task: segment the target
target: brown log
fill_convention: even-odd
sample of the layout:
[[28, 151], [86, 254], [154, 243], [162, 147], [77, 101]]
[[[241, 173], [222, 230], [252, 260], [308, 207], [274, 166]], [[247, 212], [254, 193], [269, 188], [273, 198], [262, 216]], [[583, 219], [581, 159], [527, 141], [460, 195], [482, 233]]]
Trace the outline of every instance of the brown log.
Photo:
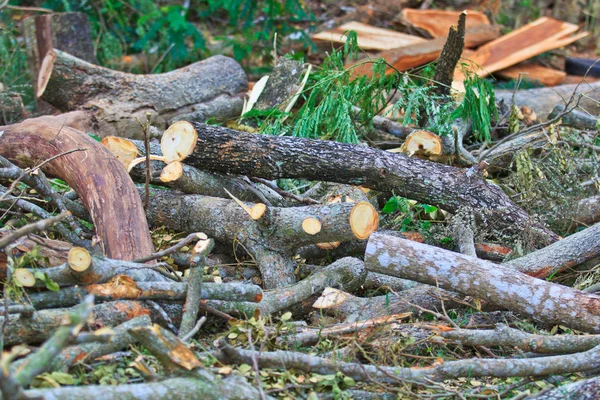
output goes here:
[[565, 72], [550, 68], [545, 67], [541, 65], [530, 63], [521, 63], [495, 72], [494, 75], [506, 79], [517, 79], [521, 73], [524, 80], [525, 79], [534, 82], [538, 82], [545, 86], [555, 86], [561, 83], [566, 76]]
[[490, 304], [518, 312], [546, 324], [560, 324], [579, 330], [589, 332], [600, 332], [600, 296], [592, 295], [560, 285], [534, 278], [518, 272], [511, 268], [470, 257], [438, 248], [390, 236], [375, 233], [370, 238], [366, 249], [365, 262], [369, 270], [433, 285], [484, 300]]
[[[460, 11], [432, 10], [421, 10], [408, 8], [404, 8], [401, 13], [403, 18], [411, 25], [426, 31], [434, 38], [446, 36], [451, 26], [456, 24], [461, 13]], [[464, 10], [467, 16], [466, 21], [466, 29], [480, 25], [491, 25], [488, 17], [483, 13], [472, 10]]]
[[38, 79], [38, 97], [64, 112], [76, 110], [94, 110], [95, 121], [102, 136], [143, 137], [136, 117], [144, 121], [146, 112], [152, 112], [152, 123], [160, 129], [180, 119], [205, 120], [210, 116], [224, 119], [240, 115], [242, 100], [239, 95], [247, 90], [247, 77], [239, 64], [232, 59], [222, 56], [216, 56], [164, 74], [148, 75], [136, 75], [112, 70], [94, 65], [58, 50], [52, 50], [45, 56]]
[[259, 135], [240, 132], [225, 128], [194, 123], [198, 136], [198, 144], [194, 152], [186, 158], [185, 162], [200, 169], [273, 179], [284, 178], [300, 178], [353, 184], [381, 191], [400, 191], [415, 200], [440, 207], [453, 213], [466, 205], [477, 210], [485, 209], [500, 213], [501, 217], [497, 219], [496, 224], [514, 232], [532, 232], [537, 238], [534, 243], [544, 245], [554, 241], [558, 238], [553, 232], [532, 222], [529, 216], [512, 202], [497, 186], [489, 184], [477, 175], [461, 169], [422, 160], [408, 158], [401, 154], [395, 154], [363, 146], [338, 143], [330, 141]]
[[[43, 166], [42, 171], [48, 175], [59, 177], [72, 187], [78, 194], [92, 217], [97, 234], [101, 240], [104, 254], [111, 258], [129, 260], [153, 253], [153, 247], [140, 197], [134, 184], [118, 160], [102, 145], [83, 133], [71, 128], [45, 124], [38, 121], [25, 121], [18, 124], [7, 126], [0, 126], [0, 153], [21, 167], [33, 167], [52, 157], [59, 156]], [[61, 153], [77, 149], [86, 149], [65, 155]]]

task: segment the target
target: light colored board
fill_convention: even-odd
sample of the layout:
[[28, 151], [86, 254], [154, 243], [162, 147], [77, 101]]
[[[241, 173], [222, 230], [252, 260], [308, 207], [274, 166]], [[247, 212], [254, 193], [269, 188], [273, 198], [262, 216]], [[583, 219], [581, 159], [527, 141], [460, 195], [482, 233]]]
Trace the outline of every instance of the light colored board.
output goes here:
[[[416, 27], [425, 30], [435, 38], [447, 36], [451, 25], [457, 25], [459, 17], [462, 11], [428, 10], [421, 10], [406, 8], [402, 10], [402, 16], [407, 22]], [[467, 10], [466, 27], [467, 29], [481, 24], [490, 25], [490, 21], [486, 15], [480, 12], [472, 10]]]
[[[437, 59], [441, 51], [446, 40], [445, 36], [424, 42], [396, 49], [384, 51], [375, 57], [382, 57], [393, 67], [387, 70], [388, 74], [397, 71], [405, 71], [411, 68], [420, 66]], [[467, 29], [465, 36], [465, 47], [476, 47], [486, 43], [499, 37], [499, 29], [488, 25], [479, 25], [475, 27]], [[371, 70], [371, 64], [363, 64], [354, 68], [354, 73], [357, 75], [365, 74], [369, 75]], [[346, 66], [350, 67], [356, 63], [353, 62]], [[471, 50], [464, 49], [463, 55], [467, 52]]]
[[[589, 34], [585, 32], [569, 36], [580, 28], [576, 25], [546, 17], [542, 17], [537, 20], [482, 46], [464, 61], [470, 64], [469, 70], [481, 77], [497, 71], [517, 64], [541, 53], [568, 45]], [[455, 76], [455, 80], [460, 81], [464, 80], [464, 74], [458, 67]]]
[[546, 86], [555, 86], [563, 82], [566, 76], [566, 72], [531, 63], [520, 63], [513, 66], [496, 72], [494, 75], [507, 79], [518, 79], [519, 74], [524, 74], [523, 78], [533, 81], [537, 81]]
[[350, 22], [336, 28], [313, 35], [312, 39], [316, 42], [324, 42], [345, 43], [346, 39], [345, 32], [352, 30], [357, 32], [358, 36], [358, 43], [359, 47], [365, 50], [388, 50], [426, 42], [426, 39], [414, 36], [387, 29], [379, 28], [358, 22]]

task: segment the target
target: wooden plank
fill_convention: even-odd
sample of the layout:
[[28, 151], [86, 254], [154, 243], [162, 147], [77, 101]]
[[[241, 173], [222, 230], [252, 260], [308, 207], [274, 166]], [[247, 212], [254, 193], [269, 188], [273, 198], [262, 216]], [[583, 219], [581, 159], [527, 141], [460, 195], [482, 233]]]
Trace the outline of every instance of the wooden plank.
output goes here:
[[[451, 26], [457, 24], [461, 11], [429, 10], [421, 10], [406, 8], [402, 10], [402, 16], [407, 22], [416, 27], [425, 30], [435, 38], [447, 36]], [[471, 28], [481, 24], [486, 25], [491, 25], [488, 17], [483, 13], [472, 10], [467, 10], [466, 29]]]
[[[546, 17], [543, 17], [493, 41], [482, 46], [466, 60], [471, 64], [470, 68], [472, 72], [479, 76], [484, 76], [488, 74], [511, 66], [547, 51], [565, 46], [587, 35], [586, 31], [573, 36], [568, 36], [580, 28], [576, 25]], [[454, 78], [461, 82], [464, 78], [464, 74], [458, 67]]]
[[356, 31], [358, 35], [358, 43], [359, 47], [365, 50], [386, 50], [398, 48], [405, 46], [428, 42], [427, 40], [413, 35], [410, 35], [387, 29], [379, 28], [358, 22], [350, 22], [336, 28], [315, 34], [312, 38], [314, 42], [339, 43], [345, 43], [346, 39], [345, 32], [351, 30]]
[[[378, 57], [384, 58], [394, 68], [389, 68], [387, 72], [389, 74], [396, 70], [403, 71], [423, 65], [436, 59], [440, 54], [447, 37], [443, 37], [396, 49], [388, 50], [381, 53]], [[476, 47], [495, 39], [499, 37], [499, 28], [488, 25], [478, 25], [472, 28], [467, 29], [465, 37], [465, 47]], [[355, 68], [355, 74], [369, 74], [371, 69], [371, 65], [365, 64]]]
[[537, 81], [545, 86], [555, 86], [563, 82], [566, 76], [566, 72], [531, 63], [520, 63], [516, 65], [496, 72], [494, 75], [507, 79], [518, 79], [519, 74], [525, 74], [522, 78], [533, 81]]

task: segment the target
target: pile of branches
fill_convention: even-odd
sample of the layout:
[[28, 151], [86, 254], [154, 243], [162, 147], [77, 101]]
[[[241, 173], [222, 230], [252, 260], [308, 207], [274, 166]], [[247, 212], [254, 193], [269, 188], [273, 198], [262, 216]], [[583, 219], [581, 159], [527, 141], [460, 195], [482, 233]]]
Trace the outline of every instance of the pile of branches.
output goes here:
[[[266, 392], [261, 381], [264, 370], [286, 370], [308, 375], [343, 376], [335, 387], [361, 386], [346, 393], [359, 399], [429, 390], [463, 398], [460, 390], [447, 382], [464, 378], [528, 377], [511, 387], [489, 386], [470, 390], [469, 394], [503, 396], [530, 382], [528, 378], [596, 371], [600, 366], [600, 296], [545, 280], [567, 269], [594, 265], [600, 257], [600, 223], [563, 239], [518, 206], [499, 187], [484, 178], [488, 157], [462, 168], [364, 146], [298, 138], [258, 135], [195, 122], [194, 113], [239, 114], [241, 104], [238, 95], [248, 83], [243, 72], [231, 59], [216, 57], [164, 75], [138, 77], [95, 66], [55, 49], [43, 60], [37, 95], [65, 113], [0, 127], [1, 200], [7, 214], [38, 216], [37, 222], [0, 231], [5, 280], [2, 313], [2, 367], [0, 390], [4, 398], [99, 396], [103, 398], [267, 398], [292, 390], [285, 386]], [[29, 385], [44, 372], [62, 371], [120, 351], [138, 342], [159, 361], [152, 367], [142, 355], [131, 364], [148, 382], [108, 387], [83, 386], [30, 389]], [[446, 211], [456, 252], [425, 243], [420, 235], [379, 230], [379, 207], [392, 192]], [[386, 365], [385, 354], [407, 336], [416, 340], [400, 349], [419, 350], [430, 345], [479, 357], [448, 361], [426, 356], [421, 366]], [[137, 116], [145, 141], [105, 135], [101, 144], [76, 128], [131, 132], [131, 118], [124, 123], [126, 113]], [[200, 328], [208, 320], [230, 322], [228, 335], [196, 352], [189, 342], [208, 337]], [[563, 393], [594, 393], [600, 386], [598, 377], [547, 390], [535, 398], [552, 399]], [[155, 251], [149, 228], [163, 227], [189, 235], [170, 248]], [[572, 333], [554, 336], [529, 334], [513, 328], [519, 315], [544, 328], [560, 327]], [[274, 181], [281, 178], [306, 179], [317, 183], [303, 194], [282, 191]], [[315, 356], [297, 350], [336, 340], [347, 345]], [[478, 310], [470, 323], [475, 329], [463, 329], [449, 316], [468, 308]], [[516, 244], [526, 241], [537, 251], [500, 263]], [[589, 198], [585, 210], [588, 224], [598, 221], [598, 197]], [[438, 318], [436, 323], [402, 323], [408, 317], [420, 322], [424, 314]], [[64, 181], [73, 191], [61, 191], [47, 176]], [[231, 365], [250, 373], [247, 379], [231, 373]], [[412, 154], [428, 146], [416, 144], [404, 146]], [[497, 243], [482, 242], [477, 234], [482, 230]], [[37, 234], [51, 230], [65, 241]], [[265, 320], [279, 316], [281, 323], [273, 328]], [[394, 122], [379, 120], [381, 126], [394, 130]], [[531, 127], [510, 139], [531, 135]], [[316, 317], [322, 326], [302, 324]], [[219, 282], [207, 271], [219, 271]], [[160, 138], [160, 144], [149, 141], [151, 136]], [[174, 264], [156, 261], [168, 257]], [[203, 78], [193, 82], [199, 70]], [[418, 354], [403, 354], [420, 360]]]

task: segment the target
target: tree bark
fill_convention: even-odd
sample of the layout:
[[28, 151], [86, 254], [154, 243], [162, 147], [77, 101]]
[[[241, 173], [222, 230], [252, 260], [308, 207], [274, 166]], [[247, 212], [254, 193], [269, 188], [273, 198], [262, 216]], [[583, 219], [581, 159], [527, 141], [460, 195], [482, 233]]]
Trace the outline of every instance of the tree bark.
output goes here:
[[144, 120], [147, 112], [152, 113], [152, 123], [160, 129], [179, 119], [187, 119], [203, 121], [210, 117], [225, 119], [239, 115], [243, 102], [240, 93], [246, 92], [248, 85], [246, 75], [239, 64], [232, 59], [222, 56], [216, 56], [167, 73], [151, 75], [136, 75], [112, 70], [89, 63], [58, 50], [51, 50], [46, 56], [40, 71], [37, 96], [64, 112], [76, 110], [94, 110], [95, 122], [103, 136], [142, 137], [142, 132], [136, 119]]
[[[58, 157], [42, 167], [42, 171], [48, 175], [58, 177], [66, 182], [77, 192], [92, 217], [97, 234], [101, 240], [104, 254], [111, 258], [129, 260], [145, 256], [153, 252], [153, 246], [140, 197], [130, 177], [116, 158], [102, 145], [83, 133], [71, 128], [47, 124], [37, 121], [25, 121], [11, 126], [0, 126], [0, 154], [22, 167], [34, 167], [40, 163], [53, 157]], [[86, 149], [65, 155], [61, 153], [77, 149]]]
[[600, 296], [592, 295], [563, 286], [531, 277], [506, 267], [423, 244], [375, 233], [369, 238], [365, 258], [368, 270], [434, 285], [484, 300], [492, 305], [499, 306], [521, 313], [546, 324], [559, 324], [588, 332], [600, 332]]
[[518, 235], [528, 232], [538, 239], [537, 245], [541, 247], [557, 240], [558, 236], [549, 230], [534, 223], [524, 210], [518, 207], [496, 186], [465, 170], [366, 147], [329, 141], [284, 137], [276, 137], [244, 133], [225, 128], [194, 123], [198, 136], [198, 142], [194, 152], [183, 161], [200, 169], [261, 177], [269, 179], [288, 178], [301, 178], [359, 185], [381, 191], [392, 191], [420, 202], [435, 205], [453, 213], [465, 205], [480, 210], [490, 210], [498, 215], [493, 223]]

